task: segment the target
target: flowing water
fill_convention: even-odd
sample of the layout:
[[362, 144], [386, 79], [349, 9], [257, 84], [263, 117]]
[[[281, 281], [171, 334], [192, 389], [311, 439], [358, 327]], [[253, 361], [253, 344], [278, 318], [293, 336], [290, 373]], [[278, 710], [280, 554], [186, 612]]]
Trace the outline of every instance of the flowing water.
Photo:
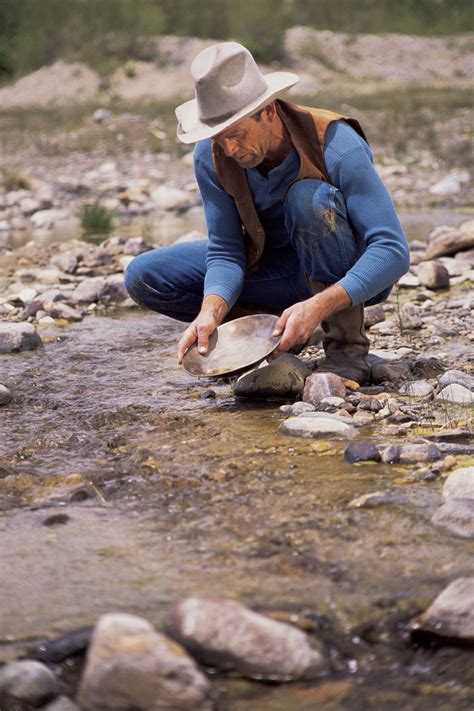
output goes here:
[[[94, 622], [101, 613], [121, 610], [143, 615], [158, 627], [171, 601], [189, 594], [221, 595], [299, 625], [322, 640], [332, 664], [328, 678], [314, 683], [264, 684], [213, 675], [220, 710], [238, 711], [401, 709], [471, 709], [474, 677], [472, 651], [455, 647], [431, 648], [414, 647], [406, 631], [407, 621], [425, 606], [454, 578], [472, 574], [472, 544], [435, 529], [429, 521], [438, 503], [442, 483], [409, 481], [406, 468], [376, 464], [346, 465], [342, 455], [346, 442], [296, 439], [277, 433], [280, 420], [277, 404], [247, 404], [233, 399], [229, 383], [194, 379], [175, 364], [175, 346], [182, 326], [161, 316], [132, 309], [109, 316], [89, 316], [79, 324], [43, 327], [44, 349], [3, 356], [1, 379], [14, 392], [13, 404], [0, 410], [0, 599], [0, 660], [12, 657], [25, 642], [57, 635]], [[354, 496], [383, 489], [395, 490], [404, 496], [404, 504], [356, 510], [346, 508]], [[59, 669], [66, 682], [73, 684], [74, 674]], [[360, 435], [381, 436], [370, 427]]]

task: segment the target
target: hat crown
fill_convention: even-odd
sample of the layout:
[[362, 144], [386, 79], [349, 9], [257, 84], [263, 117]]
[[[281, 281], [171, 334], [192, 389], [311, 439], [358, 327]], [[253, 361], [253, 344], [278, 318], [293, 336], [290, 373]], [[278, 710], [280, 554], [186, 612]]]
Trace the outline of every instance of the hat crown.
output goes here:
[[216, 121], [240, 111], [261, 95], [267, 90], [267, 83], [250, 52], [243, 46], [235, 42], [223, 42], [202, 50], [194, 59], [191, 66], [191, 73], [194, 82], [199, 119], [207, 122]]

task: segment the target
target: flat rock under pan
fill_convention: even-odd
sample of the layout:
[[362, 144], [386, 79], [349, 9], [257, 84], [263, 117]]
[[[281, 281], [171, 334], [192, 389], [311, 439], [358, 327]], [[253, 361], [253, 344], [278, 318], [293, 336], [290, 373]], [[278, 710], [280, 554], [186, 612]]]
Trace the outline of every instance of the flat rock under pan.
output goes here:
[[278, 317], [270, 314], [256, 314], [236, 319], [220, 326], [210, 338], [208, 352], [205, 356], [198, 353], [197, 344], [193, 344], [186, 353], [183, 360], [183, 365], [188, 372], [196, 376], [214, 377], [238, 372], [257, 364], [273, 352], [280, 342], [280, 336], [272, 336]]

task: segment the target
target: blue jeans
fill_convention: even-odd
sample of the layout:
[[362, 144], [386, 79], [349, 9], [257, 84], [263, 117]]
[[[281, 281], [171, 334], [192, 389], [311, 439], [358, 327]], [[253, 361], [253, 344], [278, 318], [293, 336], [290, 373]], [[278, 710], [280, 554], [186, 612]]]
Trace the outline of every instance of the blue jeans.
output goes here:
[[[267, 240], [259, 271], [247, 276], [237, 303], [244, 308], [280, 311], [295, 303], [311, 296], [308, 286], [308, 280], [322, 282], [328, 286], [340, 280], [360, 257], [363, 247], [350, 225], [343, 196], [334, 186], [318, 180], [306, 179], [294, 183], [288, 191], [284, 206], [285, 226], [291, 242], [286, 248], [272, 248], [270, 235]], [[203, 288], [206, 269], [207, 240], [154, 249], [138, 256], [128, 266], [125, 275], [125, 285], [131, 297], [141, 305], [181, 321], [192, 321], [199, 312], [203, 297]], [[388, 296], [389, 288], [369, 303], [378, 303]]]

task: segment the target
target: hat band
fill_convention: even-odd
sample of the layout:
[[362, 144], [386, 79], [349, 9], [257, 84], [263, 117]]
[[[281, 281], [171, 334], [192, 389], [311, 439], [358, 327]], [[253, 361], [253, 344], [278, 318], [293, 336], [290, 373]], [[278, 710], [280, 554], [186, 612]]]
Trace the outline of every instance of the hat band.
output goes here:
[[213, 127], [231, 118], [242, 111], [246, 109], [248, 105], [258, 101], [259, 98], [264, 96], [268, 88], [269, 87], [265, 87], [264, 91], [254, 98], [247, 104], [238, 109], [227, 112], [211, 118], [204, 119], [200, 118], [200, 122], [211, 127]]

